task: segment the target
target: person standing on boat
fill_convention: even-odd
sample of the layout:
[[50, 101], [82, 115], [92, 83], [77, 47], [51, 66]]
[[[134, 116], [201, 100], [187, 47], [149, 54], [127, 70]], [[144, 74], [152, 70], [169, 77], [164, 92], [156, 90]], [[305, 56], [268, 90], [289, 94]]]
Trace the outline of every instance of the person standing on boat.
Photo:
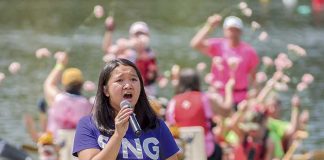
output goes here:
[[[46, 79], [44, 85], [44, 93], [46, 101], [49, 107], [48, 112], [48, 116], [47, 131], [51, 132], [56, 138], [58, 129], [75, 129], [78, 121], [84, 116], [90, 114], [92, 107], [90, 103], [87, 98], [81, 95], [81, 91], [83, 83], [83, 76], [81, 71], [76, 68], [72, 68], [64, 69], [68, 62], [68, 57], [65, 52], [61, 52], [57, 58], [56, 64]], [[64, 89], [62, 90], [58, 87], [60, 78]]]
[[256, 52], [251, 45], [241, 40], [242, 33], [243, 29], [243, 23], [240, 18], [234, 16], [230, 16], [225, 19], [223, 24], [224, 38], [207, 38], [208, 34], [219, 26], [222, 18], [221, 16], [217, 14], [209, 17], [206, 23], [196, 34], [191, 41], [191, 46], [195, 49], [208, 56], [213, 58], [213, 62], [211, 68], [211, 72], [213, 75], [213, 81], [216, 82], [217, 81], [222, 83], [224, 87], [221, 87], [220, 91], [224, 96], [224, 88], [226, 83], [231, 76], [231, 72], [233, 60], [238, 63], [236, 68], [233, 74], [235, 79], [234, 94], [234, 101], [236, 105], [240, 102], [246, 98], [248, 89], [250, 84], [255, 84], [255, 75], [259, 60], [258, 56]]

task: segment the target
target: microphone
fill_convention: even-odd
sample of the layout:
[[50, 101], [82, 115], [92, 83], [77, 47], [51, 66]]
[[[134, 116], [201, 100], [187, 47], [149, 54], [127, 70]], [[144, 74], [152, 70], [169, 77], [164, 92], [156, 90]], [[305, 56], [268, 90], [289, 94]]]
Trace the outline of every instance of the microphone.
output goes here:
[[[137, 137], [140, 137], [142, 133], [142, 130], [138, 122], [134, 113], [133, 112], [130, 116], [130, 124], [132, 129]], [[126, 100], [123, 100], [120, 104], [121, 108], [126, 108], [124, 107], [131, 108], [132, 108], [132, 106], [130, 102]]]

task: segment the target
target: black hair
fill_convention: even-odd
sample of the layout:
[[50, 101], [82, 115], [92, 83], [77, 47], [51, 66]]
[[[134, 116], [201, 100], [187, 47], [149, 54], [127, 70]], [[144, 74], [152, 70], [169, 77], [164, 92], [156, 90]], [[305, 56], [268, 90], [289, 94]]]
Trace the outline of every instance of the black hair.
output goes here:
[[92, 113], [93, 119], [95, 123], [101, 134], [108, 134], [110, 137], [114, 132], [115, 128], [114, 123], [115, 115], [115, 111], [111, 105], [109, 99], [104, 92], [104, 86], [106, 86], [109, 80], [114, 69], [121, 65], [126, 66], [130, 66], [135, 70], [138, 77], [140, 81], [141, 89], [138, 101], [134, 107], [134, 112], [139, 123], [142, 129], [142, 130], [146, 131], [150, 129], [154, 129], [158, 123], [157, 118], [149, 103], [147, 96], [144, 89], [144, 83], [141, 75], [138, 69], [135, 64], [125, 59], [115, 59], [108, 62], [101, 72], [99, 77], [98, 88], [96, 96], [94, 105], [94, 109]]
[[81, 91], [83, 84], [83, 82], [73, 82], [71, 83], [66, 86], [65, 87], [65, 91], [71, 94], [80, 95], [81, 95]]
[[259, 112], [256, 112], [253, 116], [251, 121], [260, 125], [263, 125], [263, 122], [267, 119], [267, 115], [264, 113], [257, 111]]
[[195, 70], [187, 68], [188, 69], [182, 69], [180, 73], [179, 83], [178, 84], [176, 88], [176, 94], [185, 93], [183, 92], [190, 91], [200, 91], [200, 79], [198, 74]]
[[[265, 132], [262, 138], [260, 152], [259, 158], [262, 159], [264, 159], [266, 153], [267, 147], [267, 142], [269, 135], [269, 130], [266, 128]], [[250, 149], [252, 150], [247, 150], [248, 148], [248, 135], [245, 135], [243, 141], [243, 146], [245, 151], [248, 155], [248, 159], [254, 159], [255, 155], [255, 148]], [[265, 113], [260, 112], [256, 112], [252, 119], [252, 122], [254, 122], [260, 125], [264, 125], [262, 124], [266, 119], [267, 117]]]

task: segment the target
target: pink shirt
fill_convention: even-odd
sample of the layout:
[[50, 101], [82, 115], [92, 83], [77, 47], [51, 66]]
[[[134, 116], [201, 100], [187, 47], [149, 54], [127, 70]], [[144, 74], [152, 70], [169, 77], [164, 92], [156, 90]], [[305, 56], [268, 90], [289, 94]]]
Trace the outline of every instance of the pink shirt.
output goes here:
[[[241, 60], [236, 70], [235, 74], [234, 101], [237, 103], [245, 99], [247, 94], [247, 90], [249, 86], [249, 75], [253, 70], [257, 68], [259, 62], [259, 58], [256, 52], [253, 47], [246, 43], [241, 41], [239, 45], [235, 48], [231, 48], [228, 44], [226, 39], [222, 38], [213, 38], [208, 40], [209, 46], [207, 55], [213, 58], [218, 56], [222, 59], [221, 66], [212, 63], [211, 72], [214, 76], [213, 81], [219, 81], [223, 83], [223, 87], [229, 79], [230, 68], [227, 63], [227, 59], [231, 57], [235, 57]], [[220, 92], [224, 96], [224, 91], [222, 88]]]
[[51, 106], [48, 112], [48, 121], [47, 130], [51, 132], [56, 136], [57, 130], [60, 129], [75, 129], [78, 122], [82, 117], [87, 115], [91, 113], [92, 106], [88, 100], [84, 97], [83, 96], [75, 95], [67, 93], [61, 93], [56, 96], [54, 101], [53, 106]]

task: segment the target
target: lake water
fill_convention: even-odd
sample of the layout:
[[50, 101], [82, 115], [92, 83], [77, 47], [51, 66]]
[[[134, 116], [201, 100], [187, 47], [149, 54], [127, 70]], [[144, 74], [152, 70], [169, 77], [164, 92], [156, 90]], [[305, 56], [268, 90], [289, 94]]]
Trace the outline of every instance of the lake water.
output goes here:
[[[46, 47], [53, 52], [61, 50], [70, 50], [70, 65], [78, 67], [83, 70], [86, 79], [96, 82], [98, 75], [103, 64], [102, 59], [101, 42], [104, 31], [104, 18], [100, 19], [91, 18], [93, 7], [97, 4], [103, 5], [107, 12], [112, 11], [115, 16], [117, 27], [114, 37], [128, 37], [128, 27], [134, 22], [140, 20], [147, 22], [151, 29], [152, 47], [158, 54], [158, 63], [161, 73], [171, 68], [174, 63], [184, 67], [195, 67], [197, 63], [203, 61], [210, 65], [210, 60], [189, 47], [190, 40], [197, 31], [205, 22], [208, 16], [214, 13], [221, 13], [225, 16], [231, 14], [242, 18], [246, 26], [244, 30], [244, 40], [252, 44], [261, 56], [267, 55], [273, 57], [280, 52], [287, 52], [286, 45], [290, 43], [298, 44], [307, 50], [308, 56], [295, 63], [289, 74], [295, 77], [299, 77], [307, 71], [315, 75], [315, 83], [311, 85], [308, 91], [303, 94], [303, 108], [309, 109], [311, 114], [309, 129], [310, 137], [303, 142], [302, 150], [312, 150], [324, 148], [324, 134], [323, 119], [321, 114], [324, 110], [323, 106], [324, 88], [324, 80], [322, 63], [324, 58], [324, 34], [323, 25], [315, 23], [311, 14], [300, 14], [295, 10], [291, 12], [284, 7], [281, 1], [272, 1], [266, 6], [260, 4], [257, 0], [247, 4], [254, 10], [252, 17], [244, 17], [237, 7], [239, 1], [229, 0], [225, 1], [219, 0], [206, 0], [202, 1], [188, 0], [139, 0], [135, 1], [125, 0], [118, 0], [111, 6], [111, 1], [61, 0], [54, 1], [46, 0], [32, 0], [28, 1], [10, 0], [0, 0], [0, 72], [5, 73], [7, 77], [0, 86], [0, 137], [16, 145], [26, 143], [30, 144], [31, 140], [26, 133], [22, 121], [22, 113], [30, 113], [36, 117], [37, 113], [36, 103], [42, 95], [42, 84], [55, 62], [53, 59], [36, 59], [34, 52], [39, 48]], [[293, 91], [292, 89], [286, 93], [282, 94], [284, 119], [289, 119], [289, 99]], [[7, 69], [8, 65], [14, 61], [21, 62], [22, 70], [16, 75], [10, 75]], [[248, 27], [252, 20], [259, 22], [262, 26], [261, 30], [254, 32]], [[259, 33], [264, 30], [268, 32], [270, 38], [265, 42], [260, 42], [257, 38]], [[159, 91], [160, 96], [170, 97], [173, 93], [171, 86]], [[219, 29], [214, 32], [214, 36], [221, 36], [223, 32]], [[298, 5], [309, 5], [307, 1], [300, 1]], [[86, 95], [91, 96], [91, 92]]]

